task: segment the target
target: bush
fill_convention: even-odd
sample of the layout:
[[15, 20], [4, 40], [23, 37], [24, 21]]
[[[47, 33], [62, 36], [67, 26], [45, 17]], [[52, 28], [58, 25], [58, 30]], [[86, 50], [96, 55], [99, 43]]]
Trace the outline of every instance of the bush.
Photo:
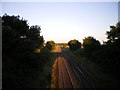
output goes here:
[[[40, 27], [36, 26], [32, 26], [30, 29], [28, 25], [27, 26], [27, 21], [22, 19], [21, 21], [19, 17], [20, 16], [12, 16], [4, 15], [2, 18], [2, 35], [3, 45], [2, 49], [3, 61], [3, 71], [2, 69], [3, 74], [2, 77], [3, 75], [2, 82], [3, 80], [2, 87], [5, 88], [35, 88], [46, 87], [46, 83], [47, 77], [44, 72], [43, 68], [45, 64], [49, 58], [50, 54], [51, 53], [46, 50], [43, 50], [43, 43], [44, 41], [43, 36], [40, 36]], [[37, 49], [39, 49], [39, 53], [35, 53], [36, 48]]]
[[56, 44], [55, 43], [54, 41], [47, 41], [46, 46], [47, 49], [50, 50], [50, 51], [54, 49]]
[[70, 48], [70, 50], [74, 50], [73, 51], [78, 49], [81, 48], [81, 43], [77, 40], [73, 39], [75, 40], [70, 40], [68, 43], [68, 44]]

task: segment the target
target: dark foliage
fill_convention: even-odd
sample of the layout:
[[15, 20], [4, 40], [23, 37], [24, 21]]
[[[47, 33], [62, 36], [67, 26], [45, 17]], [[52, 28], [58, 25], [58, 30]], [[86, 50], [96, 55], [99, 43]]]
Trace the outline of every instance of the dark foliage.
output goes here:
[[77, 40], [73, 39], [75, 40], [70, 40], [68, 43], [68, 44], [70, 48], [70, 50], [74, 50], [73, 51], [78, 49], [81, 48], [81, 43]]
[[83, 39], [83, 49], [76, 48], [75, 44], [72, 42], [75, 42], [71, 40], [68, 44], [69, 45], [71, 50], [75, 50], [75, 53], [78, 53], [76, 54], [84, 57], [87, 57], [89, 61], [90, 60], [94, 62], [95, 63], [100, 65], [98, 66], [101, 66], [103, 71], [108, 74], [112, 75], [118, 78], [120, 76], [119, 72], [120, 74], [120, 22], [119, 22], [115, 25], [117, 26], [110, 26], [110, 31], [107, 31], [106, 34], [107, 34], [107, 38], [108, 40], [101, 45], [100, 42], [93, 37], [91, 36], [85, 37], [85, 39]]
[[83, 46], [85, 50], [87, 56], [91, 56], [91, 54], [92, 54], [97, 50], [100, 48], [100, 42], [93, 37], [90, 36], [86, 38], [86, 36], [84, 40], [83, 38]]
[[[26, 20], [20, 19], [20, 17], [18, 16], [10, 16], [5, 14], [2, 18], [2, 55], [3, 65], [2, 72], [3, 76], [2, 83], [2, 87], [5, 88], [35, 88], [46, 87], [47, 76], [45, 76], [43, 68], [44, 64], [46, 63], [49, 58], [49, 51], [48, 51], [41, 50], [43, 48], [43, 43], [44, 41], [43, 36], [40, 36], [40, 32], [41, 28], [38, 26], [31, 26], [29, 29], [29, 27]], [[35, 53], [36, 48], [37, 49], [40, 49], [41, 51], [40, 53]]]
[[46, 46], [47, 49], [50, 50], [50, 51], [54, 49], [56, 44], [55, 43], [54, 41], [47, 41]]
[[93, 60], [97, 63], [98, 63], [102, 66], [104, 71], [107, 73], [109, 73], [117, 77], [119, 76], [120, 70], [119, 71], [120, 66], [119, 68], [120, 62], [120, 23], [117, 23], [116, 26], [110, 26], [110, 31], [107, 31], [107, 36], [108, 40], [106, 43], [105, 41], [103, 45], [101, 45], [100, 49], [99, 49], [93, 52], [95, 53], [91, 55], [92, 59]]

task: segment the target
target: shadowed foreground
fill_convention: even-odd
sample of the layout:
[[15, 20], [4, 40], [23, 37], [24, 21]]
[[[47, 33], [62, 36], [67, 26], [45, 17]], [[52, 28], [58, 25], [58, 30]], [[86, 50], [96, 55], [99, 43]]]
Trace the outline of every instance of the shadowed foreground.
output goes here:
[[73, 64], [72, 58], [70, 61], [70, 57], [68, 57], [66, 53], [62, 51], [61, 47], [59, 46], [57, 46], [55, 51], [53, 52], [56, 52], [56, 58], [55, 62], [53, 66], [52, 74], [51, 87], [52, 88], [74, 88], [72, 89], [79, 88], [93, 88], [93, 90], [95, 89], [95, 87], [88, 79], [84, 74], [75, 64], [74, 62]]

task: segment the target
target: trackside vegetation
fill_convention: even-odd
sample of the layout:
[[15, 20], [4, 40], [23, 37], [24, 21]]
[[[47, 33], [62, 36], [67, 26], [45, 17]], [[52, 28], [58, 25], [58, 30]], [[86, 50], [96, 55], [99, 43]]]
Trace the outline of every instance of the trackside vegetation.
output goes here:
[[48, 50], [52, 50], [55, 49], [56, 44], [55, 43], [54, 41], [48, 41], [47, 40], [46, 47]]
[[[119, 22], [114, 26], [110, 26], [110, 31], [107, 31], [106, 33], [107, 37], [107, 41], [102, 44], [100, 44], [100, 42], [93, 37], [91, 36], [85, 37], [83, 40], [83, 48], [79, 48], [73, 51], [70, 47], [70, 50], [80, 59], [82, 60], [78, 63], [80, 64], [82, 63], [88, 67], [88, 69], [92, 68], [91, 70], [93, 70], [93, 72], [95, 75], [94, 70], [96, 69], [93, 69], [93, 68], [97, 67], [98, 69], [97, 70], [99, 70], [103, 72], [106, 76], [110, 76], [111, 77], [111, 82], [110, 83], [110, 78], [100, 78], [99, 79], [104, 86], [102, 87], [118, 87], [118, 81], [116, 81], [112, 80], [112, 78], [117, 78], [114, 80], [117, 80], [120, 75], [120, 69], [119, 71], [120, 65], [119, 67], [120, 61], [120, 50], [119, 52], [120, 48], [120, 22]], [[68, 42], [68, 45], [71, 47], [69, 43], [71, 42]], [[100, 77], [99, 75], [101, 75], [96, 74]], [[74, 47], [76, 47], [75, 45]], [[94, 65], [95, 67], [93, 67]], [[106, 79], [106, 81], [104, 80]], [[85, 64], [86, 63], [88, 64]]]
[[18, 16], [14, 16], [14, 15], [10, 16], [6, 14], [5, 13], [2, 17], [2, 89], [15, 88], [50, 88], [51, 77], [52, 67], [57, 56], [56, 52], [53, 52], [53, 51], [57, 45], [60, 45], [64, 51], [66, 51], [69, 55], [73, 55], [73, 56], [78, 64], [84, 67], [91, 73], [91, 76], [96, 77], [96, 81], [101, 85], [97, 87], [108, 87], [106, 88], [115, 87], [113, 88], [119, 87], [118, 82], [120, 74], [120, 22], [119, 22], [114, 26], [110, 26], [110, 30], [106, 32], [107, 37], [107, 41], [103, 42], [103, 44], [100, 43], [95, 37], [91, 36], [86, 37], [83, 39], [83, 43], [79, 42], [79, 40], [74, 39], [69, 41], [68, 43], [56, 43], [52, 40], [45, 43], [44, 37], [41, 33], [41, 28], [39, 25], [35, 25], [29, 26], [28, 21], [22, 18], [20, 18], [19, 14]]
[[54, 46], [52, 43], [52, 45], [50, 44], [52, 48], [50, 48], [48, 47], [49, 43], [48, 42], [46, 47], [44, 44], [44, 38], [41, 34], [41, 27], [37, 25], [29, 26], [27, 22], [27, 20], [21, 19], [20, 20], [20, 16], [10, 16], [6, 14], [2, 16], [2, 56], [2, 87], [3, 89], [10, 88], [48, 88], [51, 79], [50, 73], [48, 74], [46, 74], [44, 69], [48, 60], [50, 63], [51, 57], [52, 55], [50, 50], [52, 50]]
[[68, 43], [68, 44], [70, 48], [70, 50], [76, 50], [80, 48], [81, 46], [81, 44], [78, 40], [74, 39], [75, 40], [70, 40]]

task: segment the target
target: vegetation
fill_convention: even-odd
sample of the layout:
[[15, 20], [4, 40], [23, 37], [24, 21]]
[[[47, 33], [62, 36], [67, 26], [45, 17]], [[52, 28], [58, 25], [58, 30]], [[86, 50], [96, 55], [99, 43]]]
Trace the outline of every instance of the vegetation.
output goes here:
[[[55, 53], [50, 52], [55, 48], [56, 44], [54, 41], [47, 41], [45, 46], [44, 39], [44, 38], [41, 34], [41, 27], [37, 25], [30, 26], [27, 24], [27, 20], [20, 19], [20, 16], [10, 16], [6, 14], [2, 16], [2, 60], [3, 58], [2, 65], [2, 85], [3, 89], [6, 88], [42, 88], [49, 87], [51, 78], [50, 72], [48, 73], [47, 71], [51, 71], [52, 65], [54, 61], [50, 59], [54, 58], [53, 56]], [[114, 26], [110, 26], [110, 31], [106, 31], [107, 38], [108, 40], [101, 45], [100, 42], [93, 37], [91, 36], [85, 37], [83, 40], [83, 47], [85, 48], [81, 48], [81, 43], [77, 40], [70, 40], [68, 43], [69, 48], [70, 46], [70, 50], [80, 58], [82, 63], [90, 69], [91, 68], [100, 68], [98, 69], [111, 77], [118, 78], [120, 75], [119, 65], [120, 63], [120, 22], [119, 22]], [[60, 45], [65, 48], [67, 47], [66, 43], [61, 43]], [[99, 79], [101, 79], [102, 74], [101, 76], [100, 74]], [[86, 62], [86, 64], [83, 63]], [[94, 67], [91, 66], [96, 66]]]
[[55, 49], [55, 42], [53, 41], [47, 41], [46, 46], [46, 47], [48, 50], [52, 50]]
[[70, 48], [70, 50], [78, 50], [76, 49], [81, 48], [81, 43], [77, 40], [73, 39], [75, 40], [70, 40], [68, 43], [68, 44]]
[[[119, 22], [115, 25], [117, 26], [110, 26], [110, 31], [107, 31], [106, 35], [107, 33], [107, 37], [108, 41], [104, 44], [106, 45], [103, 45], [103, 48], [105, 56], [104, 60], [106, 61], [102, 61], [103, 64], [107, 63], [107, 65], [105, 65], [105, 68], [110, 68], [107, 70], [113, 73], [118, 77], [120, 74], [119, 75], [120, 69], [119, 71], [120, 66], [119, 68], [120, 60], [120, 53], [119, 55], [120, 51], [119, 52], [120, 48], [120, 22]], [[105, 51], [104, 49], [105, 47]]]
[[[119, 67], [120, 69], [119, 65], [120, 63], [119, 59], [120, 61], [120, 56], [119, 52], [120, 48], [120, 22], [119, 22], [115, 25], [117, 26], [110, 26], [110, 31], [108, 31], [106, 32], [107, 36], [107, 40], [108, 39], [103, 45], [99, 44], [101, 43], [93, 37], [89, 36], [90, 37], [85, 37], [85, 39], [83, 39], [83, 47], [85, 48], [79, 48], [72, 52], [75, 54], [80, 58], [81, 58], [80, 64], [81, 62], [85, 63], [86, 62], [88, 66], [87, 66], [89, 70], [91, 67], [95, 68], [97, 66], [98, 69], [99, 67], [99, 70], [112, 78], [116, 78], [117, 79], [120, 74], [118, 73], [120, 72]], [[111, 87], [110, 85], [113, 85], [111, 84], [107, 85]], [[114, 82], [112, 79], [111, 81], [113, 81], [112, 83]], [[95, 67], [93, 67], [94, 64]], [[98, 77], [100, 77], [99, 74]], [[68, 44], [69, 46], [69, 41]], [[107, 81], [109, 81], [108, 79]], [[118, 87], [117, 85], [116, 87]], [[101, 79], [102, 81], [102, 78]], [[103, 81], [104, 83], [104, 80]]]
[[48, 77], [45, 73], [44, 68], [45, 64], [50, 60], [50, 56], [51, 56], [50, 50], [43, 46], [44, 40], [43, 36], [40, 35], [41, 28], [37, 25], [29, 26], [28, 27], [27, 20], [20, 19], [20, 17], [18, 16], [10, 16], [6, 14], [2, 16], [2, 45], [3, 43], [2, 52], [3, 65], [2, 70], [3, 74], [2, 81], [2, 85], [3, 89], [6, 88], [39, 88], [44, 87], [42, 88], [48, 87], [48, 84], [50, 81]]

